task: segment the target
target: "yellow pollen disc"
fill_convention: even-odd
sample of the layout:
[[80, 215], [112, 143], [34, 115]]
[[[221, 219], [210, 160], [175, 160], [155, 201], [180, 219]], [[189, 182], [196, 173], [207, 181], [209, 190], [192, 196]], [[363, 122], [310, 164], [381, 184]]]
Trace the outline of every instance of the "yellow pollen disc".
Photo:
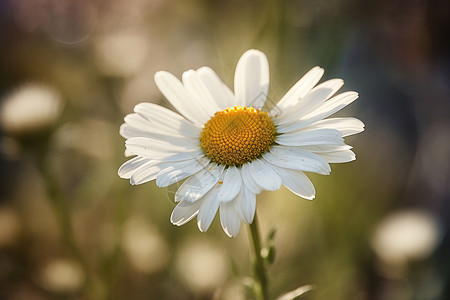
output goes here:
[[200, 137], [201, 147], [208, 157], [217, 163], [229, 166], [234, 165], [238, 166], [257, 158], [269, 150], [275, 139], [276, 130], [273, 122], [267, 112], [263, 112], [251, 107], [235, 106], [218, 112], [205, 124]]

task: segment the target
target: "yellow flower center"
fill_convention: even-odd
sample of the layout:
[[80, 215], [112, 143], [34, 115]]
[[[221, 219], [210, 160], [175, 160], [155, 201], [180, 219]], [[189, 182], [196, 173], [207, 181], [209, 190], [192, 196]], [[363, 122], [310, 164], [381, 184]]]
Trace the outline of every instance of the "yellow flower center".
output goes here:
[[234, 165], [241, 165], [261, 156], [264, 153], [268, 151], [274, 142], [276, 131], [274, 124], [267, 112], [263, 112], [251, 107], [235, 106], [216, 113], [205, 125], [200, 135], [201, 147], [208, 157], [217, 163], [229, 166]]

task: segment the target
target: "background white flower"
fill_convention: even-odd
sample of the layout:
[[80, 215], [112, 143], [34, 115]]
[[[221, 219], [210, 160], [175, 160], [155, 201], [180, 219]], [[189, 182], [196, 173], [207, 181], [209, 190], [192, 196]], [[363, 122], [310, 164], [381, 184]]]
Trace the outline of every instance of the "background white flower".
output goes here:
[[155, 74], [155, 83], [170, 102], [183, 116], [155, 104], [143, 103], [137, 105], [134, 113], [126, 116], [120, 132], [126, 139], [126, 155], [136, 155], [120, 167], [119, 175], [130, 180], [131, 184], [140, 184], [156, 179], [157, 186], [164, 187], [186, 178], [175, 194], [175, 201], [179, 203], [172, 212], [171, 223], [180, 226], [197, 216], [199, 230], [204, 231], [208, 229], [219, 208], [221, 225], [228, 236], [233, 237], [240, 232], [241, 221], [248, 224], [253, 222], [256, 206], [256, 195], [265, 190], [276, 191], [283, 185], [297, 195], [306, 199], [312, 199], [316, 196], [314, 186], [304, 172], [312, 172], [327, 175], [331, 172], [329, 163], [340, 163], [352, 161], [356, 158], [350, 147], [344, 143], [343, 137], [364, 131], [364, 124], [356, 118], [327, 118], [358, 98], [357, 92], [346, 92], [332, 97], [343, 85], [342, 79], [333, 79], [316, 86], [325, 71], [316, 66], [298, 81], [269, 113], [262, 112], [269, 85], [269, 68], [266, 56], [258, 50], [249, 50], [242, 56], [237, 65], [234, 83], [234, 94], [209, 67], [183, 72], [182, 83], [171, 74], [163, 71]]
[[35, 133], [41, 130], [47, 129], [55, 124], [60, 116], [62, 111], [63, 105], [59, 92], [50, 86], [36, 83], [26, 83], [13, 91], [3, 99], [0, 108], [0, 124], [3, 130], [8, 134], [13, 136], [27, 134]]
[[430, 255], [437, 245], [439, 241], [441, 233], [441, 229], [437, 221], [432, 215], [425, 211], [416, 209], [414, 210], [403, 210], [390, 214], [378, 224], [371, 240], [372, 246], [375, 252], [382, 261], [388, 264], [402, 266], [410, 261], [423, 259]]

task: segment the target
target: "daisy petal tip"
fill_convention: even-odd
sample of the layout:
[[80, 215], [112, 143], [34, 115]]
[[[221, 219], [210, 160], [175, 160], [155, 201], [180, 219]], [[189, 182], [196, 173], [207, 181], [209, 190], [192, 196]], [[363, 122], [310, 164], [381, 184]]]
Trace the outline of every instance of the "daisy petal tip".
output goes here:
[[125, 179], [129, 179], [129, 177], [127, 178], [123, 177], [125, 176], [125, 172], [124, 170], [123, 163], [119, 168], [117, 172], [118, 176], [121, 178]]
[[161, 77], [165, 75], [162, 75], [167, 72], [165, 71], [158, 71], [154, 74], [154, 78], [155, 82], [161, 78]]
[[119, 129], [119, 135], [124, 138], [127, 139], [132, 137], [132, 134], [128, 133], [130, 132], [130, 128], [129, 124], [126, 123], [126, 119], [125, 118], [125, 123], [122, 124]]
[[241, 221], [236, 215], [236, 219], [235, 220], [231, 220], [229, 219], [225, 222], [229, 222], [228, 224], [224, 223], [224, 221], [221, 215], [222, 230], [223, 228], [223, 230], [229, 238], [236, 238], [238, 235], [240, 231], [241, 225]]
[[174, 202], [178, 203], [182, 201], [185, 201], [192, 204], [193, 203], [197, 200], [199, 199], [199, 198], [191, 196], [192, 195], [181, 195], [175, 194]]
[[166, 71], [157, 71], [154, 76], [154, 80], [157, 85], [164, 84], [164, 81], [170, 78], [171, 79], [176, 77], [172, 74]]
[[172, 221], [171, 219], [171, 222], [174, 226], [181, 227], [184, 223], [180, 221]]
[[234, 238], [234, 236], [230, 234], [227, 230], [224, 229], [225, 234], [230, 238]]
[[135, 105], [133, 110], [134, 110], [135, 113], [139, 113], [137, 112], [146, 105], [144, 104], [146, 103], [142, 102], [140, 103], [139, 103]]
[[175, 202], [177, 203], [181, 201], [182, 200], [180, 196], [177, 194], [175, 194], [174, 199]]
[[209, 72], [213, 71], [210, 67], [204, 66], [203, 66], [197, 69], [197, 71], [198, 74], [211, 73]]
[[174, 225], [179, 227], [183, 225], [184, 224], [182, 220], [178, 220], [174, 219], [173, 213], [170, 218], [170, 222]]
[[347, 97], [352, 98], [350, 99], [355, 100], [359, 98], [359, 93], [355, 91], [349, 91], [342, 94], [347, 94]]
[[261, 66], [262, 68], [263, 66], [263, 70], [268, 70], [268, 60], [266, 56], [262, 51], [254, 49], [250, 49], [245, 52], [241, 57], [238, 63], [238, 65], [246, 65], [250, 63], [250, 62], [254, 62], [258, 61]]
[[316, 72], [321, 74], [320, 78], [321, 77], [322, 77], [325, 71], [324, 68], [323, 68], [319, 66], [315, 66], [309, 71], [312, 72]]
[[173, 225], [177, 226], [181, 226], [177, 224], [179, 223], [173, 220], [173, 216], [170, 217], [170, 221]]
[[253, 223], [254, 219], [254, 215], [250, 215], [252, 216], [244, 216], [244, 219], [242, 220], [244, 223], [249, 225]]
[[123, 135], [124, 130], [125, 132], [125, 127], [129, 126], [126, 122], [126, 117], [124, 117], [124, 122], [126, 123], [121, 124], [121, 126], [119, 128], [119, 132], [122, 137]]
[[256, 56], [264, 58], [266, 58], [266, 56], [262, 51], [255, 49], [250, 49], [246, 51], [242, 56], [242, 57], [247, 56]]
[[130, 179], [130, 176], [126, 176], [120, 168], [117, 173], [120, 178], [125, 179]]
[[186, 77], [191, 76], [196, 74], [196, 71], [192, 69], [190, 69], [188, 70], [184, 72], [183, 71], [182, 78], [184, 81]]
[[226, 235], [230, 238], [236, 238], [239, 233], [239, 230], [237, 233], [233, 233], [228, 230], [229, 229], [223, 228], [224, 231]]
[[198, 226], [199, 231], [201, 232], [205, 232], [209, 229], [210, 225], [209, 227], [210, 224], [206, 225], [205, 224], [200, 221], [202, 220], [198, 220], [197, 224]]

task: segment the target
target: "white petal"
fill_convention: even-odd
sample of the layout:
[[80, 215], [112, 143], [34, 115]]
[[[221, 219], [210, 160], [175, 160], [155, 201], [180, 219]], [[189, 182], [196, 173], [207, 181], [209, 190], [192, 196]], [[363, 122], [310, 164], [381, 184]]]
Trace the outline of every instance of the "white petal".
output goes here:
[[316, 129], [310, 130], [307, 128], [309, 130], [303, 130], [285, 134], [281, 134], [276, 137], [275, 141], [279, 144], [289, 146], [295, 146], [318, 145], [330, 144], [335, 145], [340, 145], [344, 143], [341, 132], [337, 130], [333, 129]]
[[208, 113], [204, 108], [201, 102], [201, 99], [196, 99], [182, 84], [176, 77], [169, 73], [164, 71], [160, 71], [155, 74], [155, 83], [167, 99], [179, 112], [196, 125], [201, 126], [207, 122], [210, 117]]
[[248, 106], [253, 106], [258, 109], [262, 107], [266, 99], [269, 86], [269, 65], [266, 56], [260, 51], [251, 49], [245, 52], [240, 59], [236, 67], [234, 83], [234, 87], [237, 105]]
[[335, 79], [331, 79], [324, 82], [314, 87], [311, 91], [312, 92], [313, 92], [320, 89], [324, 89], [329, 90], [329, 94], [327, 97], [327, 99], [334, 95], [344, 84], [344, 82], [342, 79], [336, 78]]
[[332, 98], [324, 103], [318, 108], [302, 118], [301, 120], [293, 121], [286, 124], [279, 125], [277, 128], [277, 133], [284, 133], [294, 131], [303, 128], [307, 126], [323, 119], [335, 113], [343, 108], [358, 98], [358, 94], [355, 92], [345, 92]]
[[121, 124], [119, 132], [121, 136], [127, 139], [129, 138], [136, 137], [154, 137], [152, 134], [145, 130], [144, 129], [133, 126], [127, 123]]
[[285, 168], [318, 173], [318, 174], [327, 175], [330, 173], [331, 169], [328, 163], [322, 158], [316, 154], [303, 150], [299, 148], [278, 146], [273, 146], [270, 150], [262, 155], [265, 160], [272, 164], [276, 166]]
[[230, 166], [224, 171], [223, 180], [219, 190], [218, 197], [219, 201], [224, 202], [230, 201], [236, 197], [241, 189], [242, 181], [240, 173], [236, 166]]
[[273, 169], [273, 166], [262, 159], [254, 159], [249, 165], [250, 173], [255, 183], [265, 190], [274, 191], [280, 189], [281, 185], [281, 179]]
[[[176, 145], [188, 145], [195, 146], [199, 147], [199, 135], [194, 138], [188, 136], [184, 136], [180, 135], [177, 131], [170, 129], [157, 127], [150, 124], [140, 115], [136, 114], [130, 114], [125, 117], [126, 123], [122, 124], [120, 128], [120, 134], [127, 139], [139, 137], [148, 138], [155, 140], [164, 141], [169, 144]], [[191, 135], [195, 135], [195, 133], [191, 131]]]
[[338, 130], [342, 132], [343, 137], [359, 133], [364, 131], [364, 123], [358, 119], [350, 117], [343, 118], [331, 118], [319, 121], [307, 127], [313, 129], [326, 128]]
[[133, 155], [136, 155], [127, 149], [125, 149], [124, 154], [125, 157], [135, 156]]
[[162, 124], [157, 125], [150, 122], [141, 115], [136, 113], [128, 114], [124, 119], [125, 123], [121, 126], [120, 130], [120, 134], [125, 138], [138, 137], [153, 137], [150, 135], [162, 135], [180, 137], [187, 137], [194, 136], [198, 138], [200, 134], [200, 129], [190, 130], [185, 131], [186, 135], [182, 135], [178, 129], [169, 127]]
[[310, 117], [315, 118], [318, 116], [325, 118], [334, 113], [340, 110], [346, 106], [351, 103], [359, 97], [358, 93], [353, 91], [349, 91], [340, 94], [334, 97], [327, 101], [321, 107], [304, 117], [306, 118]]
[[181, 115], [159, 105], [151, 103], [139, 103], [133, 110], [140, 115], [148, 121], [151, 127], [155, 127], [163, 129], [169, 128], [175, 133], [177, 133], [182, 136], [198, 137], [201, 129], [184, 118]]
[[157, 186], [162, 187], [166, 187], [174, 183], [184, 179], [199, 171], [207, 166], [210, 162], [210, 158], [204, 157], [203, 158], [190, 160], [176, 163], [162, 170], [158, 173], [156, 182]]
[[141, 137], [133, 137], [135, 138], [130, 138], [126, 140], [126, 145], [135, 145], [139, 146], [143, 148], [151, 149], [155, 151], [168, 152], [176, 153], [177, 152], [184, 152], [195, 151], [201, 149], [199, 143], [194, 144], [187, 139], [183, 140], [181, 139], [173, 141], [169, 139], [165, 140], [159, 140], [151, 138]]
[[337, 151], [348, 150], [352, 149], [352, 146], [347, 145], [343, 144], [345, 145], [315, 145], [299, 146], [298, 148], [312, 152], [318, 154], [322, 152], [330, 152]]
[[203, 169], [187, 179], [180, 187], [177, 191], [175, 195], [175, 202], [183, 201], [183, 200], [192, 202], [196, 201], [204, 196], [208, 192], [209, 192], [218, 181], [224, 169], [224, 165], [218, 165], [215, 163], [210, 163], [207, 167]]
[[121, 165], [118, 171], [118, 175], [122, 178], [129, 179], [136, 169], [140, 167], [144, 164], [150, 161], [150, 159], [137, 156], [127, 161]]
[[163, 169], [168, 167], [173, 163], [169, 162], [165, 162], [155, 161], [153, 160], [141, 166], [142, 167], [137, 168], [130, 178], [130, 182], [132, 185], [136, 185], [148, 182], [153, 180], [156, 179], [158, 173]]
[[222, 227], [226, 234], [230, 237], [236, 237], [239, 233], [241, 226], [241, 221], [236, 213], [234, 209], [233, 203], [222, 203], [224, 202], [220, 203], [220, 221], [222, 225]]
[[301, 119], [301, 118], [317, 108], [321, 105], [333, 95], [335, 94], [338, 89], [342, 87], [344, 81], [340, 79], [332, 79], [334, 80], [329, 80], [319, 85], [314, 88], [308, 93], [303, 97], [299, 99], [296, 104], [290, 107], [281, 114], [282, 115], [274, 119], [275, 125], [283, 124], [287, 123], [291, 121]]
[[170, 219], [173, 224], [179, 226], [186, 224], [188, 222], [194, 218], [198, 213], [202, 201], [198, 201], [193, 203], [188, 201], [182, 201], [176, 206], [172, 212]]
[[244, 223], [251, 224], [253, 221], [256, 209], [256, 194], [250, 191], [251, 190], [244, 186], [241, 191], [233, 202], [235, 206], [235, 210]]
[[125, 144], [128, 151], [134, 154], [153, 159], [157, 160], [174, 161], [178, 161], [185, 160], [193, 158], [199, 158], [205, 155], [201, 148], [191, 145], [180, 146], [168, 144], [168, 143], [148, 138], [143, 138], [137, 137], [128, 139]]
[[135, 113], [124, 116], [125, 124], [121, 125], [120, 134], [126, 138], [141, 136], [145, 137], [149, 134], [156, 134], [170, 136], [195, 138], [199, 138], [201, 129], [188, 121], [179, 115], [169, 110], [154, 104], [148, 103], [140, 103], [135, 107], [135, 111], [139, 111], [139, 113]]
[[353, 151], [349, 150], [344, 150], [340, 151], [326, 152], [316, 153], [328, 162], [331, 163], [343, 163], [352, 161], [356, 159], [356, 157]]
[[319, 81], [323, 75], [324, 71], [322, 68], [316, 66], [313, 68], [302, 77], [285, 95], [278, 103], [277, 106], [280, 111], [279, 115], [284, 112], [289, 110], [289, 108], [295, 105], [299, 99], [307, 94]]
[[221, 81], [217, 75], [211, 68], [207, 67], [203, 67], [197, 70], [197, 74], [198, 76], [210, 93], [214, 98], [217, 106], [222, 110], [237, 105], [234, 95], [230, 89]]
[[133, 150], [133, 154], [137, 154], [141, 153], [140, 155], [147, 157], [151, 157], [158, 160], [168, 162], [174, 162], [183, 161], [191, 159], [200, 159], [205, 156], [204, 152], [200, 150], [200, 151], [187, 152], [173, 153], [165, 153], [163, 154], [159, 152], [151, 152], [150, 150], [139, 152]]
[[[128, 114], [124, 119], [125, 123], [120, 126], [120, 128], [119, 132], [121, 136], [127, 139], [129, 138], [136, 137], [146, 137], [148, 134], [147, 127], [149, 127], [147, 123], [142, 117], [136, 114]], [[150, 128], [149, 129], [149, 131], [154, 129]], [[128, 123], [127, 121], [128, 118]]]
[[218, 207], [220, 202], [217, 198], [218, 188], [214, 188], [207, 193], [202, 201], [198, 214], [197, 219], [197, 224], [200, 231], [203, 232], [207, 231], [211, 224], [217, 212]]
[[246, 187], [252, 191], [253, 193], [258, 194], [262, 191], [261, 187], [255, 182], [251, 174], [252, 170], [251, 171], [249, 163], [245, 163], [245, 164], [241, 166], [240, 171], [241, 169], [242, 179]]
[[212, 94], [199, 77], [196, 71], [190, 70], [183, 73], [182, 77], [183, 83], [186, 89], [197, 99], [201, 100], [201, 102], [210, 117], [214, 115], [216, 112], [221, 110], [217, 104], [215, 99], [214, 94], [218, 92], [216, 90]]
[[300, 171], [296, 171], [283, 168], [276, 168], [275, 170], [281, 178], [283, 185], [287, 187], [291, 191], [295, 194], [303, 198], [310, 200], [314, 199], [315, 195], [315, 189], [312, 183], [308, 177], [304, 173]]

